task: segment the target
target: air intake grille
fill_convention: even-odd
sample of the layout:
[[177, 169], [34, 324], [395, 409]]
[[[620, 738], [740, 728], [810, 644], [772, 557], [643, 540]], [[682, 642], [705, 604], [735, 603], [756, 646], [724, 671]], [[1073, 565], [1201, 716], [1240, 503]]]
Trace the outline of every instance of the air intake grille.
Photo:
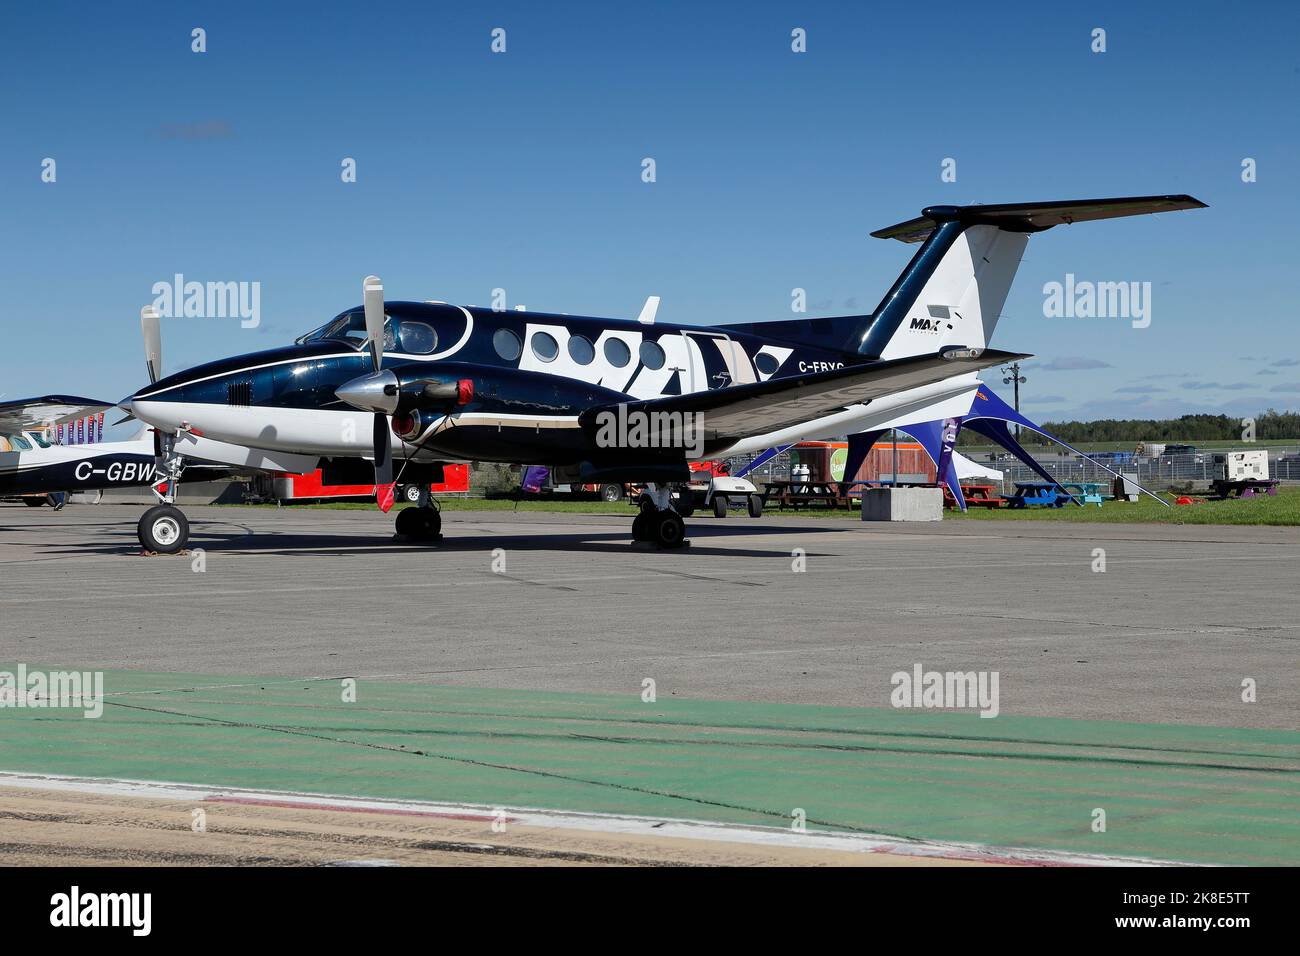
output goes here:
[[250, 406], [252, 394], [252, 382], [237, 382], [227, 384], [227, 399], [228, 405], [235, 406]]

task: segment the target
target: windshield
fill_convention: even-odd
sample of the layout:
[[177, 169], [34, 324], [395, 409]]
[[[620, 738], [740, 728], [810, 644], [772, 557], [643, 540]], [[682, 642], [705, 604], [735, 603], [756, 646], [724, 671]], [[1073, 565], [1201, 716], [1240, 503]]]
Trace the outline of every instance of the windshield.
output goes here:
[[[321, 327], [298, 338], [296, 344], [308, 344], [326, 340], [331, 340], [344, 342], [359, 350], [363, 347], [367, 340], [364, 311], [357, 310], [343, 313]], [[393, 350], [394, 344], [391, 317], [385, 315], [384, 351]]]

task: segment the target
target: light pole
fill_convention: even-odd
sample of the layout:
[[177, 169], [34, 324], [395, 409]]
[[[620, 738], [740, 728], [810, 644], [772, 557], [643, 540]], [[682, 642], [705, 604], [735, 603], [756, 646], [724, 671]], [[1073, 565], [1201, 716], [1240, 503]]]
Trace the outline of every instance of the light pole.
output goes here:
[[[1004, 384], [1014, 384], [1014, 408], [1019, 414], [1019, 393], [1021, 384], [1028, 380], [1020, 374], [1020, 365], [1018, 361], [1008, 366], [1003, 367], [1004, 376], [1002, 380]], [[1019, 440], [1020, 434], [1020, 426], [1017, 422], [1015, 432], [1016, 439]]]

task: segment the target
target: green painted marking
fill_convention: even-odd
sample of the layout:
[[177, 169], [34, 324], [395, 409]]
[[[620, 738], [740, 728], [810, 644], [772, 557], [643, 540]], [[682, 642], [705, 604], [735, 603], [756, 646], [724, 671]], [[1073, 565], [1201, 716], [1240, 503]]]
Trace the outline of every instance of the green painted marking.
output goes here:
[[[648, 815], [782, 826], [802, 807], [812, 828], [852, 830], [899, 836], [1213, 863], [1300, 864], [1300, 734], [1292, 732], [1001, 716], [991, 721], [968, 714], [671, 699], [643, 704], [638, 696], [583, 695], [358, 681], [356, 703], [343, 703], [340, 681], [107, 672], [104, 717], [87, 721], [78, 710], [0, 708], [0, 769], [361, 796]], [[1091, 833], [1092, 810], [1106, 810], [1107, 833]]]

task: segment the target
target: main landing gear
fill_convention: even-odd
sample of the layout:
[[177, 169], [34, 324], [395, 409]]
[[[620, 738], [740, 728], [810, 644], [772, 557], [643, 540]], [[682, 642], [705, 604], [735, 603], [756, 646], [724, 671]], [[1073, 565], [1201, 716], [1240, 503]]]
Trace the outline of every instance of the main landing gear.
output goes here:
[[[411, 541], [436, 541], [441, 539], [441, 514], [429, 491], [428, 486], [420, 486], [414, 500], [418, 507], [401, 509], [398, 513], [395, 528], [396, 534]], [[407, 486], [406, 500], [412, 500], [408, 492], [417, 486]]]
[[679, 548], [687, 544], [683, 517], [673, 508], [671, 488], [649, 483], [640, 499], [640, 510], [633, 522], [632, 533], [634, 541], [653, 542], [664, 548]]

